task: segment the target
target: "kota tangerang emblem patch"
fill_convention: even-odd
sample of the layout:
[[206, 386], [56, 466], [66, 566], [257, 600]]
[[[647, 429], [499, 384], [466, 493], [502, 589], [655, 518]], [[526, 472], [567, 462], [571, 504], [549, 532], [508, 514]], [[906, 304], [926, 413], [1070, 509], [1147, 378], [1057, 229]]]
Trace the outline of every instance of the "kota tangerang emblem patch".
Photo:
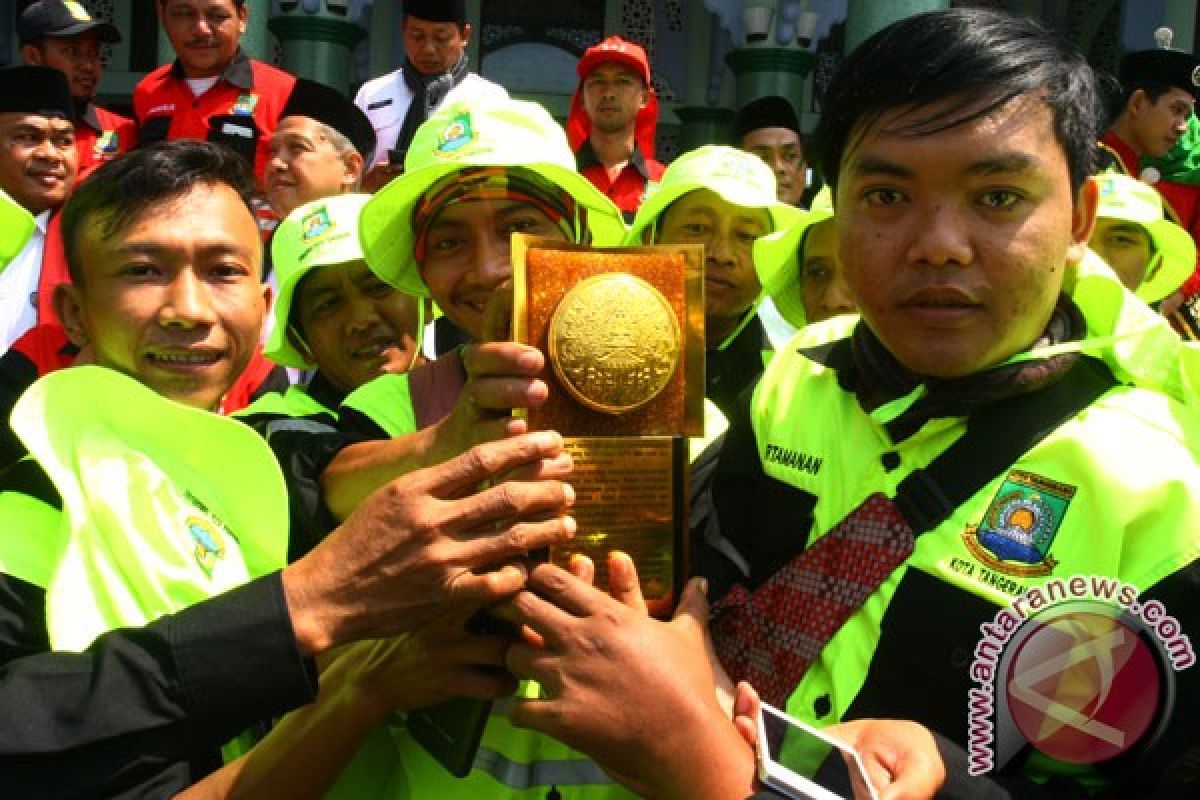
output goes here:
[[963, 541], [969, 551], [987, 567], [1017, 577], [1028, 577], [1050, 575], [1057, 563], [1049, 551], [1076, 491], [1075, 487], [1027, 472], [1012, 471], [1007, 476], [989, 505], [979, 525], [967, 527], [963, 534]]
[[454, 117], [451, 121], [439, 134], [437, 148], [438, 152], [445, 154], [452, 153], [462, 148], [474, 140], [475, 134], [469, 112], [465, 112]]

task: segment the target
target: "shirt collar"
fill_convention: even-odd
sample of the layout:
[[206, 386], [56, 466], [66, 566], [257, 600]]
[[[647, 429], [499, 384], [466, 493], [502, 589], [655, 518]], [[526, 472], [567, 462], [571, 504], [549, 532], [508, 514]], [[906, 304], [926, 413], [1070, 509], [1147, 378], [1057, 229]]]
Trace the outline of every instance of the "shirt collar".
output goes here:
[[79, 121], [85, 124], [92, 129], [96, 131], [101, 131], [102, 127], [97, 112], [96, 107], [94, 103], [89, 102], [83, 112], [79, 117]]
[[[602, 165], [589, 139], [586, 139], [576, 153], [577, 170], [582, 171], [590, 167]], [[635, 143], [634, 149], [627, 164], [633, 167], [644, 179], [651, 180], [647, 168], [645, 159], [639, 146]]]
[[[249, 90], [253, 88], [253, 71], [251, 61], [243, 50], [239, 47], [235, 56], [219, 77], [227, 82], [240, 89]], [[177, 57], [171, 66], [171, 76], [181, 81], [188, 80], [180, 62]]]
[[44, 236], [47, 232], [48, 222], [53, 210], [46, 210], [34, 216], [35, 224], [38, 231]]

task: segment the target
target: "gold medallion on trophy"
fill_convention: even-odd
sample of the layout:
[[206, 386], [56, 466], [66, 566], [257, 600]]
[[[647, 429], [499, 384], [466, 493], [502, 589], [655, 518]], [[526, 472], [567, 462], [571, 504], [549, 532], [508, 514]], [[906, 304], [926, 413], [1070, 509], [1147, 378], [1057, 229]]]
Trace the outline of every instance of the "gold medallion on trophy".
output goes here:
[[641, 407], [659, 395], [669, 383], [679, 363], [682, 345], [680, 328], [670, 304], [654, 286], [635, 276], [623, 273], [596, 274], [566, 292], [551, 319], [548, 334], [548, 346], [551, 364], [563, 388], [576, 400], [587, 407], [608, 414], [621, 414]]

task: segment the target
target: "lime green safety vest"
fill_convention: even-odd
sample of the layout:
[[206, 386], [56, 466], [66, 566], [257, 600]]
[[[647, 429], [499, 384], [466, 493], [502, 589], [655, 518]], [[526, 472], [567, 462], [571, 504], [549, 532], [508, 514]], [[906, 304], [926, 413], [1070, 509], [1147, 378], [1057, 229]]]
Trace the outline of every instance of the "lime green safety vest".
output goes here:
[[[1164, 321], [1118, 284], [1105, 266], [1085, 263], [1070, 277], [1073, 296], [1088, 321], [1088, 338], [1041, 351], [1079, 350], [1102, 359], [1126, 385], [1116, 387], [1038, 443], [936, 527], [917, 538], [913, 555], [875, 591], [823, 648], [787, 701], [788, 713], [819, 726], [840, 722], [862, 688], [879, 639], [883, 617], [907, 570], [916, 569], [1000, 607], [1018, 594], [1058, 576], [1093, 575], [1117, 577], [1142, 591], [1200, 557], [1200, 471], [1193, 449], [1200, 440], [1200, 415], [1185, 406], [1190, 358]], [[751, 415], [760, 461], [766, 475], [816, 496], [810, 542], [825, 534], [876, 491], [894, 497], [898, 486], [914, 469], [924, 467], [964, 433], [964, 418], [934, 418], [912, 437], [893, 444], [882, 428], [919, 398], [923, 387], [866, 415], [854, 395], [841, 388], [835, 371], [806, 357], [801, 351], [847, 337], [857, 318], [841, 317], [803, 329], [770, 363], [754, 395]], [[988, 513], [1013, 496], [1012, 488], [1032, 481], [1054, 506], [1056, 524], [1044, 563], [1019, 569], [991, 558], [974, 534]], [[1027, 766], [1034, 778], [1078, 774], [1080, 768], [1037, 756]], [[786, 754], [799, 767], [813, 769], [828, 753], [815, 747]], [[817, 720], [813, 709], [819, 707], [831, 709]]]
[[22, 395], [12, 414], [12, 427], [62, 497], [62, 513], [15, 491], [0, 495], [0, 513], [11, 520], [18, 513], [30, 535], [0, 537], [0, 571], [46, 589], [46, 628], [53, 650], [82, 651], [99, 635], [115, 628], [140, 626], [286, 566], [288, 519], [286, 488], [273, 455], [259, 436], [240, 423], [168, 400], [121, 373], [98, 367], [78, 367], [47, 374]]
[[414, 432], [418, 429], [410, 391], [408, 373], [381, 375], [362, 385], [349, 394], [343, 402], [344, 406], [360, 412], [369, 418], [392, 438]]

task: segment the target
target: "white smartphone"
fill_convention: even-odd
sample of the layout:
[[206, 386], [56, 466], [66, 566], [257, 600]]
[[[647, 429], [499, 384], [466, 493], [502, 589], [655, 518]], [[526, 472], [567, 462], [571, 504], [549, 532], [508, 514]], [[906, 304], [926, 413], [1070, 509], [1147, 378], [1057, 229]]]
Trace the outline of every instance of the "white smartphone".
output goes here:
[[[878, 800], [878, 796], [871, 785], [860, 757], [857, 752], [844, 743], [814, 727], [794, 718], [766, 703], [762, 703], [758, 721], [758, 735], [757, 752], [759, 779], [768, 787], [798, 800], [853, 800], [853, 796], [848, 793], [856, 778], [867, 788], [871, 800]], [[794, 742], [814, 739], [834, 749], [822, 770], [823, 775], [832, 770], [838, 771], [824, 786], [796, 772], [782, 763], [781, 752], [785, 742]]]

